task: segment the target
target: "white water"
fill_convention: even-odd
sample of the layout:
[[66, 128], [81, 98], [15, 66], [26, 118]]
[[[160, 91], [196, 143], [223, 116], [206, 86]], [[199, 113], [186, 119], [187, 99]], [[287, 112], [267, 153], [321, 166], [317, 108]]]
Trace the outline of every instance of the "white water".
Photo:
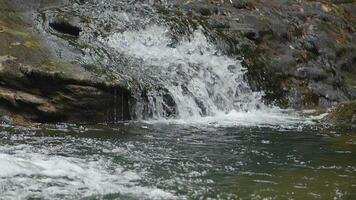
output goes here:
[[[128, 31], [120, 33], [116, 33], [107, 38], [102, 40], [117, 51], [134, 59], [140, 60], [142, 64], [137, 71], [142, 81], [148, 76], [153, 76], [158, 80], [155, 84], [160, 84], [168, 90], [173, 99], [176, 104], [178, 115], [175, 119], [171, 119], [167, 120], [164, 107], [167, 107], [166, 103], [163, 98], [163, 94], [158, 91], [153, 91], [149, 92], [149, 108], [153, 114], [152, 118], [157, 121], [161, 122], [182, 123], [216, 124], [227, 126], [282, 125], [289, 126], [298, 123], [306, 123], [304, 119], [295, 113], [287, 113], [278, 108], [271, 106], [266, 106], [262, 101], [263, 92], [253, 92], [243, 77], [246, 69], [242, 67], [241, 61], [229, 57], [220, 53], [207, 39], [201, 31], [195, 31], [191, 37], [183, 39], [177, 44], [172, 45], [173, 41], [169, 36], [169, 31], [164, 27], [155, 25], [139, 31]], [[138, 102], [137, 112], [142, 112], [141, 104]], [[311, 121], [307, 119], [307, 124]]]
[[176, 199], [174, 195], [154, 187], [143, 187], [138, 183], [142, 175], [138, 172], [127, 170], [116, 164], [99, 156], [95, 157], [92, 156], [85, 159], [81, 158], [69, 157], [54, 155], [50, 154], [51, 149], [45, 148], [40, 150], [33, 146], [27, 145], [18, 145], [14, 146], [2, 146], [0, 149], [0, 192], [2, 200], [19, 199], [35, 198], [50, 199], [77, 199], [88, 196], [95, 195], [101, 195], [120, 192], [123, 195], [130, 195], [139, 199]]
[[[251, 91], [248, 85], [243, 79], [244, 69], [239, 61], [220, 54], [213, 45], [209, 43], [203, 33], [198, 30], [189, 38], [183, 39], [172, 47], [173, 40], [169, 37], [169, 31], [164, 26], [153, 26], [139, 31], [128, 31], [121, 33], [117, 33], [104, 40], [107, 44], [123, 54], [142, 61], [140, 76], [148, 76], [153, 73], [154, 78], [160, 80], [155, 84], [160, 84], [169, 91], [177, 106], [178, 116], [183, 119], [188, 117], [213, 116], [221, 112], [254, 110], [264, 105], [261, 102], [261, 93]], [[149, 104], [154, 113], [153, 118], [158, 119], [165, 117], [165, 103], [160, 92], [151, 92], [149, 99]]]
[[225, 113], [221, 113], [214, 116], [200, 117], [192, 117], [184, 119], [163, 119], [146, 121], [146, 123], [153, 124], [159, 123], [181, 124], [202, 126], [225, 127], [265, 127], [283, 129], [296, 129], [303, 128], [303, 126], [315, 124], [315, 121], [311, 118], [304, 118], [296, 113], [293, 114], [291, 110], [286, 112], [278, 109], [271, 110], [260, 110], [248, 111], [246, 112], [242, 111], [238, 112], [234, 110], [226, 114]]

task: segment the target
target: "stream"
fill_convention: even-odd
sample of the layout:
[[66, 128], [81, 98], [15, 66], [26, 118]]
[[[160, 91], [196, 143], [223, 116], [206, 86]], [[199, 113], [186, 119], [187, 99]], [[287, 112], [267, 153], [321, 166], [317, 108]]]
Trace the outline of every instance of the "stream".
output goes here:
[[[0, 200], [25, 199], [84, 199], [262, 199], [356, 199], [356, 136], [321, 130], [318, 120], [322, 117], [313, 117], [265, 104], [263, 91], [252, 90], [245, 77], [246, 69], [242, 65], [243, 58], [227, 55], [210, 40], [202, 26], [176, 27], [173, 22], [162, 18], [155, 7], [136, 1], [109, 1], [89, 0], [71, 4], [67, 6], [43, 9], [36, 17], [35, 26], [53, 48], [59, 53], [62, 60], [82, 64], [97, 66], [123, 77], [131, 92], [134, 103], [132, 113], [134, 120], [115, 124], [80, 125], [74, 124], [34, 124], [25, 127], [0, 124]], [[79, 23], [82, 29], [76, 28], [75, 37], [62, 36], [47, 24], [56, 19], [67, 19], [70, 13]], [[73, 49], [73, 51], [62, 51], [63, 46]]]
[[289, 127], [268, 126], [264, 125], [234, 126], [215, 123], [186, 123], [153, 121], [151, 122], [131, 122], [114, 125], [79, 126], [67, 124], [49, 125], [37, 125], [29, 128], [5, 126], [0, 129], [0, 189], [1, 199], [352, 199], [356, 197], [356, 137], [352, 135], [344, 135], [326, 134], [307, 126]]

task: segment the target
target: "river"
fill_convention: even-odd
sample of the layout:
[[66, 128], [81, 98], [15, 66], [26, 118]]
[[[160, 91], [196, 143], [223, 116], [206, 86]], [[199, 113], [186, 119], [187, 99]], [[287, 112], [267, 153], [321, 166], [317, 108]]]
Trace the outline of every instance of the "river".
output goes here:
[[[35, 25], [53, 47], [58, 49], [61, 60], [83, 64], [101, 66], [106, 70], [125, 76], [134, 101], [132, 116], [134, 120], [115, 124], [78, 125], [74, 124], [33, 124], [25, 127], [6, 125], [0, 125], [0, 199], [145, 199], [356, 199], [356, 136], [323, 130], [318, 117], [312, 117], [290, 110], [284, 110], [264, 102], [264, 92], [252, 90], [245, 76], [246, 69], [241, 64], [243, 58], [224, 54], [209, 38], [204, 27], [178, 27], [171, 21], [162, 19], [154, 7], [134, 1], [107, 1], [91, 0], [78, 2], [64, 7], [43, 9], [38, 15]], [[65, 20], [68, 15], [80, 16], [83, 30], [75, 39], [55, 37], [47, 22], [62, 16]], [[60, 51], [63, 44], [79, 49], [81, 54], [73, 55], [68, 51]]]
[[295, 127], [265, 126], [267, 125], [232, 126], [220, 125], [216, 123], [187, 123], [150, 121], [152, 122], [130, 122], [114, 125], [100, 125], [82, 126], [66, 124], [50, 125], [34, 125], [30, 127], [1, 127], [0, 132], [0, 187], [1, 199], [352, 199], [356, 197], [356, 137], [352, 135], [338, 135], [330, 133], [323, 133], [307, 125]]

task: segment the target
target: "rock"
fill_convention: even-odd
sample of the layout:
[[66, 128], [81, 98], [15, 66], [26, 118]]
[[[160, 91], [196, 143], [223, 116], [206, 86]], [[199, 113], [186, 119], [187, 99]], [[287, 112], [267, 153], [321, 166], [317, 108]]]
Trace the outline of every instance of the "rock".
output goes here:
[[[113, 6], [111, 1], [99, 1], [103, 9], [113, 9], [116, 17], [122, 17], [123, 21], [115, 22], [106, 12], [104, 18], [98, 10], [90, 6], [91, 1], [77, 0], [62, 0], [54, 2], [47, 0], [5, 0], [0, 9], [0, 108], [13, 114], [24, 116], [34, 121], [104, 122], [130, 119], [131, 115], [130, 107], [135, 103], [132, 96], [140, 94], [131, 94], [132, 87], [145, 85], [134, 81], [124, 71], [110, 71], [113, 66], [127, 64], [122, 59], [114, 60], [108, 50], [100, 48], [97, 36], [105, 37], [113, 31], [122, 32], [136, 25], [147, 26], [157, 23], [166, 25], [172, 32], [172, 49], [180, 38], [188, 38], [196, 29], [200, 29], [217, 46], [218, 50], [234, 58], [243, 58], [242, 63], [247, 70], [245, 76], [254, 91], [264, 91], [265, 102], [277, 104], [282, 107], [305, 108], [327, 108], [341, 102], [353, 101], [356, 97], [355, 55], [356, 47], [354, 4], [349, 1], [332, 1], [326, 8], [323, 1], [296, 1], [276, 0], [272, 3], [266, 0], [256, 1], [249, 0], [213, 1], [209, 0], [193, 1], [171, 1], [167, 4], [156, 0], [153, 9], [146, 5], [141, 8], [139, 4], [122, 8], [118, 5]], [[127, 25], [124, 18], [118, 11], [131, 9], [138, 15], [147, 16], [148, 21], [132, 20]], [[167, 93], [166, 99], [168, 115], [175, 116], [174, 102]], [[232, 73], [237, 72], [232, 65], [227, 68]], [[16, 12], [8, 6], [12, 4]], [[152, 14], [153, 10], [158, 10], [157, 14]], [[19, 13], [26, 16], [21, 19]]]
[[226, 4], [220, 6], [218, 10], [224, 10], [230, 15], [226, 17], [220, 16], [218, 20], [230, 25], [220, 32], [221, 26], [211, 26], [206, 32], [220, 31], [214, 36], [219, 43], [219, 47], [234, 56], [243, 54], [244, 60], [242, 64], [248, 69], [246, 76], [253, 90], [264, 90], [266, 102], [275, 103], [282, 107], [291, 107], [299, 109], [308, 108], [327, 108], [341, 102], [349, 101], [356, 98], [355, 54], [356, 48], [354, 29], [346, 27], [354, 27], [356, 23], [356, 18], [351, 16], [354, 9], [351, 9], [354, 4], [346, 1], [328, 6], [328, 13], [322, 9], [323, 1], [309, 1], [289, 2], [281, 0], [274, 1], [273, 4], [266, 1], [232, 1], [232, 5]]
[[351, 129], [356, 130], [356, 115], [355, 113], [352, 117], [351, 124]]
[[64, 21], [55, 21], [49, 24], [49, 26], [55, 30], [61, 33], [73, 36], [74, 37], [79, 37], [80, 33], [83, 30], [77, 26], [71, 24], [71, 23]]
[[250, 9], [254, 8], [254, 6], [251, 0], [233, 0], [232, 2], [232, 6], [238, 9]]
[[[13, 116], [20, 121], [51, 122], [93, 123], [106, 122], [114, 122], [131, 119], [129, 103], [130, 99], [130, 93], [122, 77], [114, 75], [95, 66], [83, 65], [74, 62], [66, 62], [70, 56], [61, 57], [55, 54], [56, 50], [54, 46], [47, 45], [51, 41], [44, 41], [33, 32], [32, 22], [24, 23], [19, 13], [27, 16], [27, 12], [32, 11], [43, 5], [60, 5], [45, 0], [37, 1], [30, 1], [16, 0], [14, 1], [4, 1], [0, 5], [0, 27], [5, 30], [0, 36], [0, 110]], [[75, 17], [67, 21], [55, 21], [49, 26], [64, 35], [78, 37], [81, 30], [78, 26], [80, 19]], [[7, 123], [13, 121], [3, 116], [0, 121]], [[19, 5], [16, 9], [18, 13], [9, 6]], [[73, 51], [61, 49], [65, 52]], [[72, 55], [79, 53], [75, 51]], [[15, 43], [19, 45], [10, 45]]]
[[4, 115], [5, 116], [0, 116], [0, 124], [4, 124], [11, 125], [13, 122], [14, 121], [11, 117]]
[[339, 128], [347, 130], [355, 130], [356, 120], [356, 101], [351, 101], [353, 102], [343, 103], [339, 104], [327, 117], [327, 122], [328, 122]]
[[297, 69], [297, 72], [295, 76], [301, 78], [305, 79], [318, 81], [326, 79], [328, 76], [328, 75], [322, 68], [314, 67], [301, 67]]
[[351, 122], [351, 125], [352, 123], [351, 128], [354, 130], [356, 130], [356, 114], [353, 114]]
[[202, 16], [208, 16], [212, 15], [212, 12], [209, 8], [203, 7], [201, 9], [200, 7], [200, 12]]

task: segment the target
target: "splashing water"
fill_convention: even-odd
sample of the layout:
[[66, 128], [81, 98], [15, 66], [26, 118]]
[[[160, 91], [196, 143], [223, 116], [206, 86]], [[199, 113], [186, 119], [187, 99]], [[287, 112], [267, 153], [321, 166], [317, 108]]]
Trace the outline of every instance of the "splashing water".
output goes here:
[[[261, 101], [262, 93], [252, 91], [244, 80], [244, 69], [241, 65], [241, 62], [223, 55], [211, 44], [200, 30], [195, 31], [191, 37], [176, 43], [168, 36], [170, 32], [164, 27], [155, 25], [143, 30], [137, 31], [128, 31], [111, 35], [106, 41], [109, 46], [135, 59], [139, 59], [143, 61], [141, 76], [145, 76], [149, 69], [162, 86], [168, 90], [175, 104], [178, 116], [181, 118], [185, 118], [201, 116], [214, 116], [221, 112], [227, 113], [233, 110], [240, 111], [249, 111], [258, 109], [265, 107]], [[153, 113], [153, 118], [157, 119], [166, 117], [167, 113], [165, 107], [169, 107], [163, 93], [153, 92], [149, 96], [149, 101], [150, 109]]]
[[229, 57], [220, 53], [213, 44], [209, 43], [207, 38], [200, 30], [196, 30], [190, 37], [177, 42], [170, 37], [169, 30], [162, 26], [155, 25], [139, 31], [128, 31], [114, 34], [102, 40], [117, 51], [133, 59], [139, 60], [141, 64], [137, 70], [141, 80], [145, 80], [148, 76], [155, 78], [155, 85], [161, 85], [167, 90], [156, 90], [147, 92], [148, 103], [137, 103], [136, 113], [144, 113], [143, 105], [147, 105], [152, 118], [161, 122], [166, 120], [170, 115], [169, 111], [176, 111], [175, 116], [168, 121], [178, 123], [186, 122], [203, 123], [220, 123], [234, 125], [277, 124], [294, 124], [303, 119], [295, 114], [287, 113], [276, 107], [264, 105], [262, 101], [263, 92], [255, 92], [251, 90], [248, 84], [244, 79], [245, 68], [241, 65], [241, 61]]
[[177, 199], [174, 195], [154, 187], [144, 187], [139, 185], [142, 175], [134, 171], [127, 170], [114, 163], [109, 159], [104, 159], [98, 156], [93, 156], [85, 158], [77, 158], [51, 154], [57, 149], [53, 149], [45, 147], [41, 150], [33, 146], [27, 145], [21, 145], [11, 146], [5, 145], [0, 148], [0, 199], [13, 199], [16, 195], [16, 199], [42, 198], [47, 199], [77, 199], [81, 197], [108, 194], [120, 191], [120, 195], [130, 195], [139, 199], [147, 198], [152, 199]]

